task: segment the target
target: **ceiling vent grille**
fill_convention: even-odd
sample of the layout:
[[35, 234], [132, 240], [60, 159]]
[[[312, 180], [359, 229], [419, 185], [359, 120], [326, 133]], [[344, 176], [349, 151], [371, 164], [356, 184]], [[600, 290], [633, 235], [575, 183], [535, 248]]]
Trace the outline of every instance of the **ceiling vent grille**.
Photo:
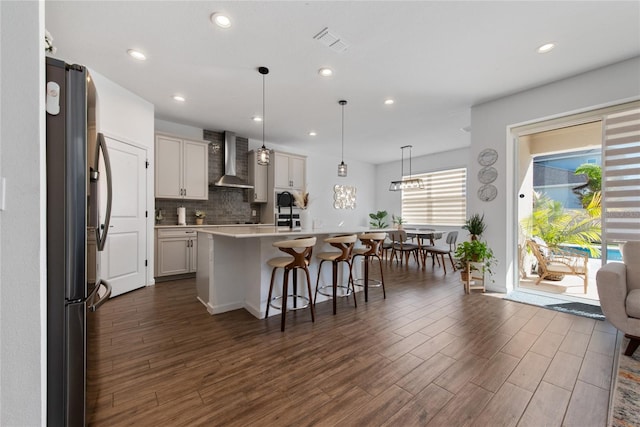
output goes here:
[[316, 39], [334, 51], [339, 53], [345, 51], [349, 46], [347, 42], [339, 36], [329, 31], [328, 27], [325, 27], [312, 38]]

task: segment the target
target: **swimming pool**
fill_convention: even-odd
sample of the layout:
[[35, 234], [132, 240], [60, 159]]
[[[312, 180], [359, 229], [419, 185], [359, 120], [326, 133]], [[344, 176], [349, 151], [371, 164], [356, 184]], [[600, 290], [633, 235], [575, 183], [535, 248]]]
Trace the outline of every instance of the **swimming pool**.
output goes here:
[[[607, 261], [622, 261], [621, 253], [618, 247], [607, 247]], [[572, 249], [587, 253], [588, 254], [590, 253], [587, 248], [571, 245], [563, 245]], [[599, 259], [602, 257], [600, 256], [594, 257], [589, 254], [590, 258]]]

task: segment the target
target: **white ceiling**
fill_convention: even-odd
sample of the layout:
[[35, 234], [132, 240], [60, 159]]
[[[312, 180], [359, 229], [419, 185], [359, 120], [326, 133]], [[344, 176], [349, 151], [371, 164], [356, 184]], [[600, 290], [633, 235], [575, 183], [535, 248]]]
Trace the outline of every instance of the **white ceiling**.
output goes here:
[[[88, 66], [155, 105], [156, 118], [213, 130], [228, 130], [261, 142], [263, 126], [250, 118], [262, 114], [262, 77], [257, 71], [258, 65], [271, 68], [266, 78], [266, 141], [297, 149], [340, 156], [341, 124], [340, 98], [348, 100], [345, 110], [345, 159], [356, 159], [377, 164], [400, 159], [402, 145], [413, 144], [413, 156], [468, 146], [471, 136], [460, 129], [470, 124], [470, 106], [640, 55], [640, 2], [590, 1], [521, 2], [393, 1], [172, 1], [105, 1], [67, 2], [46, 0], [46, 27], [53, 36], [58, 58]], [[349, 43], [347, 51], [336, 53], [312, 37], [325, 27]], [[233, 28], [224, 30], [212, 25], [208, 17], [214, 12], [224, 12], [232, 18]], [[131, 48], [142, 50], [149, 58], [144, 62], [135, 61], [125, 53]], [[557, 43], [555, 50], [541, 56], [535, 48], [550, 41]], [[317, 72], [320, 67], [331, 67], [335, 73], [331, 78], [321, 78]], [[181, 105], [171, 98], [176, 93], [187, 98]], [[397, 100], [391, 107], [382, 104], [387, 97]], [[310, 129], [319, 133], [314, 137], [307, 136]]]

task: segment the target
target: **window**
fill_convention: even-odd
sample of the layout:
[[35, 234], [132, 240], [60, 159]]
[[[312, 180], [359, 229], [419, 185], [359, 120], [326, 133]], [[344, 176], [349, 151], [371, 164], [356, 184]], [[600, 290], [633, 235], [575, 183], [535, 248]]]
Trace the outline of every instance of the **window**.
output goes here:
[[419, 178], [423, 180], [424, 188], [420, 189], [408, 189], [402, 191], [402, 216], [405, 222], [413, 224], [422, 224], [448, 226], [459, 226], [464, 225], [466, 217], [466, 168], [457, 168], [421, 174], [412, 175], [412, 178]]
[[622, 242], [630, 240], [640, 240], [640, 196], [638, 189], [640, 182], [640, 108], [607, 115], [604, 124], [605, 131], [604, 150], [603, 158], [604, 162], [602, 186], [603, 201], [604, 237], [604, 242]]

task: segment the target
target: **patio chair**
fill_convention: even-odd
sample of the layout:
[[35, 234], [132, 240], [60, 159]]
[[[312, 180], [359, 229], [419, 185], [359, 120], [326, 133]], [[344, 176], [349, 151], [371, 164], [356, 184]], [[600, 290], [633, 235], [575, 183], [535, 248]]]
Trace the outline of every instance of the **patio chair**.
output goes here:
[[527, 243], [538, 263], [538, 271], [539, 277], [534, 284], [538, 285], [543, 279], [554, 280], [561, 280], [566, 275], [574, 275], [582, 278], [584, 283], [584, 293], [587, 294], [588, 276], [588, 254], [578, 251], [567, 249], [550, 248], [529, 239]]

